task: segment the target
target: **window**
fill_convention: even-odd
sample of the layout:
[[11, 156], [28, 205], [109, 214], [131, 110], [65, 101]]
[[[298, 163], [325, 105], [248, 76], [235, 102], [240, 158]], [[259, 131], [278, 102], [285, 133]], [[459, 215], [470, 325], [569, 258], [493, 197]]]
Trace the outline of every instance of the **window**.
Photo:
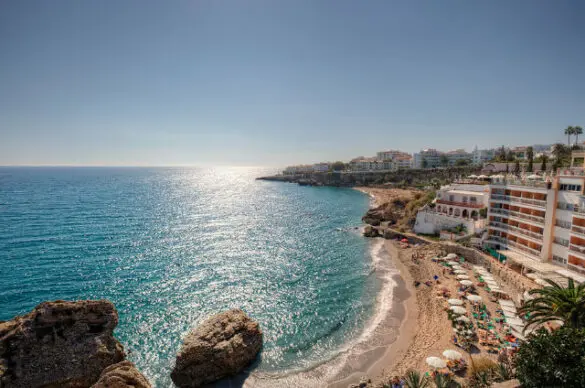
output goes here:
[[462, 198], [462, 202], [465, 203], [469, 202], [468, 201], [468, 197], [464, 196]]
[[581, 191], [582, 187], [581, 185], [567, 184], [561, 184], [560, 186], [560, 190], [563, 191]]
[[552, 260], [558, 263], [566, 265], [567, 263], [567, 259], [564, 258], [559, 256], [553, 255]]
[[555, 243], [563, 246], [568, 247], [569, 245], [569, 240], [564, 239], [559, 237], [555, 237], [554, 240]]
[[450, 195], [449, 197], [449, 201], [454, 202], [455, 200], [454, 195]]
[[441, 196], [441, 192], [437, 192], [437, 198], [439, 198], [440, 200]]
[[470, 202], [473, 203], [477, 203], [477, 198], [475, 197], [470, 197]]
[[557, 207], [558, 209], [563, 210], [573, 211], [575, 207], [575, 205], [571, 203], [559, 202], [558, 201]]
[[567, 229], [571, 229], [571, 223], [572, 222], [563, 220], [557, 219], [556, 220], [555, 225], [562, 228]]

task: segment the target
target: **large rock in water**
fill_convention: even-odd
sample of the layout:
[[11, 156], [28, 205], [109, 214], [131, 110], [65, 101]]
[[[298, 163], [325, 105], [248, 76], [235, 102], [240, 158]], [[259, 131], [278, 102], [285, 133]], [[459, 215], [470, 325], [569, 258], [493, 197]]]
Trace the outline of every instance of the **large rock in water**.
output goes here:
[[234, 375], [240, 372], [255, 359], [262, 346], [263, 338], [262, 332], [257, 322], [249, 318], [242, 310], [234, 309], [212, 316], [187, 335], [181, 349], [176, 358], [176, 364], [171, 374], [171, 378], [176, 385], [181, 388], [199, 387], [225, 377]]
[[147, 379], [138, 371], [133, 363], [129, 361], [124, 361], [107, 367], [102, 373], [97, 383], [90, 388], [151, 388], [151, 386]]
[[123, 347], [113, 336], [113, 331], [118, 322], [118, 315], [113, 303], [101, 299], [100, 301], [83, 301], [69, 302], [63, 301], [45, 302], [37, 306], [31, 313], [17, 317], [10, 321], [0, 323], [0, 388], [19, 387], [41, 387], [45, 388], [62, 387], [76, 388], [89, 387], [97, 381], [102, 371], [108, 366], [122, 361], [125, 357]]

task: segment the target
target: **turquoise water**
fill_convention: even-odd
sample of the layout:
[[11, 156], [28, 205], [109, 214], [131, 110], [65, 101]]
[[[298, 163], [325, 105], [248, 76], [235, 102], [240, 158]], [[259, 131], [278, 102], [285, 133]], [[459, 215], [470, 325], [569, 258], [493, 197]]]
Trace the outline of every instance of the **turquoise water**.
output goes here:
[[266, 170], [237, 168], [198, 169], [192, 168], [0, 168], [0, 321], [27, 312], [44, 300], [109, 299], [115, 303], [121, 318], [115, 334], [129, 352], [129, 356], [157, 387], [171, 387], [169, 374], [182, 338], [189, 329], [211, 314], [233, 307], [240, 307], [260, 322], [265, 334], [265, 345], [257, 371], [276, 374], [306, 369], [336, 355], [343, 344], [360, 333], [372, 313], [377, 286], [369, 256], [369, 244], [355, 229], [370, 202], [365, 195], [350, 189], [303, 187], [291, 184], [255, 181]]

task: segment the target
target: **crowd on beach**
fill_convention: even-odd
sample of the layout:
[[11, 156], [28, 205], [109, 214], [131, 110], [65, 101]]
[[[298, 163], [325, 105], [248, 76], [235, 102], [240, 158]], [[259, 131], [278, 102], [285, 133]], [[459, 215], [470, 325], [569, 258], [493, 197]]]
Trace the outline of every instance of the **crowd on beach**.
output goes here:
[[494, 362], [509, 362], [517, 351], [523, 326], [521, 318], [516, 315], [516, 307], [509, 294], [490, 273], [488, 269], [473, 265], [463, 257], [452, 253], [446, 255], [440, 244], [430, 244], [413, 247], [403, 240], [387, 242], [393, 245], [399, 259], [406, 267], [416, 298], [418, 326], [411, 345], [402, 358], [391, 366], [392, 374], [384, 375], [382, 386], [397, 388], [405, 386], [404, 377], [409, 370], [418, 370], [432, 379], [439, 374], [448, 378], [461, 381], [469, 378], [468, 370], [475, 360], [488, 359]]

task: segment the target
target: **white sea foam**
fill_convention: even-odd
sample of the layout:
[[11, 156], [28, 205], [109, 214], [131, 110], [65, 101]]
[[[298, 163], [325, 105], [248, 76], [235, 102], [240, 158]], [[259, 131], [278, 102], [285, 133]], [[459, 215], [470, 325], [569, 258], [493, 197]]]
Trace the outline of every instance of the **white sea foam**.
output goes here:
[[285, 374], [270, 374], [259, 372], [254, 372], [244, 385], [252, 387], [321, 387], [329, 382], [340, 380], [355, 372], [356, 360], [363, 359], [365, 354], [374, 349], [390, 345], [395, 340], [388, 341], [388, 327], [387, 323], [394, 307], [394, 290], [397, 284], [394, 278], [399, 272], [394, 268], [389, 260], [385, 260], [384, 240], [378, 238], [372, 242], [370, 249], [371, 264], [374, 275], [382, 282], [376, 297], [375, 307], [371, 318], [367, 321], [359, 335], [348, 340], [333, 354], [326, 360], [303, 371], [296, 371]]

